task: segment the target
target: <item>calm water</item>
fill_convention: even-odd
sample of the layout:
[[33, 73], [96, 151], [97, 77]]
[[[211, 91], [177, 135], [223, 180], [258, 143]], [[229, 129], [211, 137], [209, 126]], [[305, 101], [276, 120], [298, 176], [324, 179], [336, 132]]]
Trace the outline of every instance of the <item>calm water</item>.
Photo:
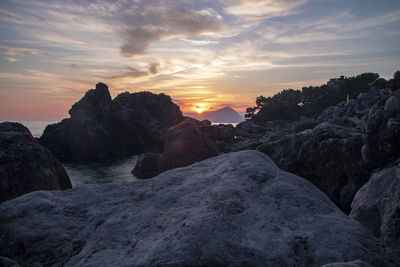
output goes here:
[[[127, 181], [138, 180], [131, 172], [131, 171], [136, 163], [138, 156], [134, 156], [129, 158], [123, 158], [115, 160], [111, 160], [102, 162], [80, 164], [72, 163], [62, 163], [66, 170], [74, 187], [84, 184], [99, 184], [122, 180]], [[31, 132], [33, 136], [39, 138], [48, 124], [57, 123], [54, 121], [20, 121], [20, 123], [26, 126]], [[233, 127], [237, 125], [236, 123], [232, 123]], [[213, 125], [217, 125], [220, 123], [213, 123]]]
[[44, 130], [47, 125], [56, 123], [56, 121], [19, 121], [19, 122], [28, 128], [33, 136], [34, 137], [39, 138], [42, 134]]
[[[62, 163], [65, 168], [74, 187], [84, 184], [99, 184], [122, 180], [131, 181], [138, 179], [131, 173], [131, 171], [136, 163], [137, 155], [129, 158], [123, 158], [119, 159], [93, 163], [78, 164], [74, 163]], [[53, 121], [20, 121], [20, 123], [27, 127], [31, 132], [34, 137], [40, 137], [48, 124], [56, 123]]]
[[131, 172], [131, 171], [136, 163], [138, 156], [134, 156], [129, 158], [122, 158], [115, 160], [111, 160], [102, 162], [88, 163], [84, 164], [68, 163], [63, 164], [67, 172], [72, 183], [73, 187], [78, 186], [84, 184], [100, 184], [107, 183], [115, 181], [132, 181], [137, 179]]

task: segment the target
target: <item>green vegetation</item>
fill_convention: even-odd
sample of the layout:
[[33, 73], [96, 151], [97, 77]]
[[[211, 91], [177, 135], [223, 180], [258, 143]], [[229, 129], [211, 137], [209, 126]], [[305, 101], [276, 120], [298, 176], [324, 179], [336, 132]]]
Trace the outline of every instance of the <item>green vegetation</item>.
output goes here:
[[346, 100], [348, 94], [350, 98], [355, 98], [359, 93], [368, 91], [370, 87], [374, 86], [380, 89], [387, 88], [394, 90], [400, 89], [400, 71], [397, 71], [389, 81], [379, 77], [378, 73], [364, 73], [354, 77], [343, 77], [332, 79], [325, 85], [304, 87], [300, 90], [286, 89], [278, 93], [271, 97], [260, 96], [256, 98], [256, 106], [247, 108], [245, 117], [256, 121], [263, 122], [271, 120], [296, 120], [303, 116], [311, 116], [322, 112], [326, 107], [334, 105], [342, 101]]

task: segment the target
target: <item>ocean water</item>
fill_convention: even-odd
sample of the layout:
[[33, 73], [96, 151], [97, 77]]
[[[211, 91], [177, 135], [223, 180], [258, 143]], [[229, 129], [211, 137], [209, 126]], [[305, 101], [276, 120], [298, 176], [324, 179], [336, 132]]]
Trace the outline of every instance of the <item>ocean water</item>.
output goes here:
[[[132, 156], [134, 157], [123, 158], [99, 162], [81, 164], [71, 163], [62, 163], [68, 174], [73, 187], [79, 186], [85, 184], [101, 184], [116, 181], [133, 181], [137, 179], [131, 172], [136, 163], [138, 156]], [[49, 124], [56, 123], [53, 121], [20, 121], [20, 123], [27, 127], [31, 132], [33, 136], [39, 138], [42, 134], [46, 126]]]
[[121, 158], [113, 160], [81, 164], [73, 163], [62, 163], [67, 172], [72, 183], [73, 187], [79, 186], [85, 184], [101, 184], [108, 183], [116, 181], [131, 181], [138, 180], [131, 172], [136, 163], [138, 156], [132, 156], [134, 157]]
[[[72, 163], [62, 163], [67, 172], [72, 183], [73, 187], [79, 186], [85, 184], [101, 184], [116, 181], [133, 181], [137, 179], [131, 172], [136, 163], [138, 156], [131, 157], [123, 158], [112, 160], [82, 164]], [[48, 124], [57, 123], [54, 121], [21, 121], [18, 122], [26, 126], [31, 132], [34, 137], [39, 138]], [[211, 123], [214, 125], [218, 125], [219, 123]], [[237, 123], [231, 123], [235, 127]], [[230, 124], [230, 123], [220, 123], [222, 124]]]
[[27, 127], [30, 131], [33, 136], [33, 137], [38, 138], [41, 136], [44, 130], [47, 125], [56, 123], [56, 121], [17, 121]]

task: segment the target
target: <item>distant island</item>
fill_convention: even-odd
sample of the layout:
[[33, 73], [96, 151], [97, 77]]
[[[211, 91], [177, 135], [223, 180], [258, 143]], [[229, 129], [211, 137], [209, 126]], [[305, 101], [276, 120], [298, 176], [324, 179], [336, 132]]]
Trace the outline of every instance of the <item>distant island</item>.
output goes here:
[[208, 120], [214, 123], [239, 123], [245, 120], [244, 116], [242, 116], [237, 112], [230, 107], [226, 107], [212, 111], [207, 111], [200, 113], [184, 113], [184, 115], [192, 117], [199, 120]]

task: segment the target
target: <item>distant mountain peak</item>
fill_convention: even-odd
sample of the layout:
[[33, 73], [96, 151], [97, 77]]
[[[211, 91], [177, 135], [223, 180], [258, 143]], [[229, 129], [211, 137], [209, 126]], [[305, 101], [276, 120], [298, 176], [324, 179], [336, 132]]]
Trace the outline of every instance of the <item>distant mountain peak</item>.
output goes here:
[[205, 111], [200, 114], [194, 113], [186, 113], [186, 115], [200, 120], [204, 120], [205, 119], [215, 123], [238, 123], [243, 121], [244, 117], [242, 116], [229, 106], [225, 106], [225, 107], [216, 110], [210, 111]]

